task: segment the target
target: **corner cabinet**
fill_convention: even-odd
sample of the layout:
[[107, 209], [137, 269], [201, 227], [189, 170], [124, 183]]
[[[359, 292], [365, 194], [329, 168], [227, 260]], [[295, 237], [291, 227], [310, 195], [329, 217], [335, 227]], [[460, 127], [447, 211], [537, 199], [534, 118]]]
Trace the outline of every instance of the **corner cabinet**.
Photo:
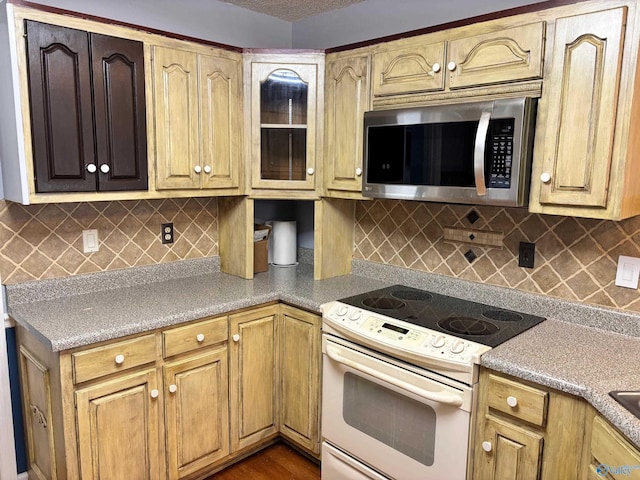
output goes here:
[[153, 98], [155, 125], [157, 189], [162, 190], [191, 190], [192, 195], [212, 194], [216, 190], [221, 194], [237, 193], [240, 183], [240, 163], [242, 156], [242, 104], [241, 99], [242, 63], [240, 54], [194, 45], [181, 45], [182, 48], [155, 46], [151, 48], [153, 71]]
[[370, 110], [370, 84], [371, 56], [368, 50], [361, 50], [332, 54], [328, 54], [326, 58], [325, 91], [325, 149], [324, 154], [325, 176], [325, 196], [341, 198], [361, 198], [363, 167], [364, 112]]
[[273, 55], [248, 53], [245, 57], [245, 100], [248, 107], [245, 123], [250, 126], [250, 140], [248, 144], [251, 169], [249, 183], [253, 197], [277, 197], [283, 195], [283, 190], [299, 198], [318, 198], [322, 180], [321, 157], [322, 147], [324, 54], [310, 53]]
[[640, 213], [638, 194], [640, 183], [635, 172], [640, 161], [636, 136], [632, 134], [637, 125], [639, 96], [635, 73], [638, 63], [638, 23], [636, 5], [558, 17], [552, 31], [548, 64], [546, 68], [543, 93], [540, 103], [532, 179], [530, 210], [534, 212], [598, 218], [621, 219]]

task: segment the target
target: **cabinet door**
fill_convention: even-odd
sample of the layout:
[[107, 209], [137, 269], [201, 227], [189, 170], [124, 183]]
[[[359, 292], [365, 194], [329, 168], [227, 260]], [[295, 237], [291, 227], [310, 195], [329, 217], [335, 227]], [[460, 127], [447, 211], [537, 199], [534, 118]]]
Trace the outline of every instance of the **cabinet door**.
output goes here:
[[231, 188], [239, 186], [238, 170], [241, 156], [242, 134], [242, 107], [240, 101], [241, 83], [241, 62], [225, 58], [199, 54], [199, 87], [201, 140], [202, 188]]
[[270, 306], [239, 314], [230, 316], [230, 334], [233, 341], [230, 344], [230, 388], [231, 440], [232, 453], [277, 433], [276, 363], [276, 320], [277, 306]]
[[547, 204], [603, 208], [607, 206], [613, 142], [615, 127], [622, 44], [626, 19], [626, 7], [558, 19], [544, 87], [539, 118], [546, 118], [544, 124], [537, 129], [544, 141], [541, 165], [532, 179], [532, 192], [539, 192], [539, 204]]
[[145, 99], [145, 80], [143, 44], [139, 42], [97, 34], [91, 34], [91, 43], [97, 155], [96, 160], [99, 191], [144, 190], [148, 189], [147, 178], [146, 106]]
[[318, 74], [318, 64], [291, 64], [259, 63], [251, 63], [252, 112], [251, 116], [252, 132], [252, 188], [310, 190], [315, 189], [315, 169], [316, 129]]
[[221, 348], [166, 364], [164, 368], [164, 385], [165, 391], [167, 448], [169, 465], [169, 479], [173, 480], [182, 478], [210, 465], [227, 456], [229, 452], [229, 421], [227, 349], [226, 345]]
[[155, 480], [164, 477], [163, 446], [160, 424], [161, 416], [159, 388], [156, 370], [152, 369], [125, 375], [75, 391], [79, 456], [79, 466], [82, 479], [118, 480], [126, 478]]
[[327, 169], [327, 189], [341, 191], [360, 192], [362, 188], [363, 146], [363, 126], [364, 112], [368, 109], [369, 99], [369, 87], [368, 83], [370, 63], [369, 54], [356, 57], [340, 58], [333, 61], [328, 60], [325, 78], [325, 165]]
[[319, 414], [320, 392], [320, 373], [321, 357], [320, 334], [321, 318], [317, 315], [283, 305], [279, 325], [279, 373], [280, 414], [279, 429], [281, 434], [317, 455], [320, 450]]
[[545, 25], [543, 22], [506, 29], [500, 31], [449, 41], [449, 47], [447, 69], [450, 89], [457, 88], [539, 78], [542, 76], [542, 59]]
[[30, 21], [26, 21], [29, 93], [31, 114], [32, 142], [36, 193], [74, 191], [79, 192], [96, 190], [96, 174], [87, 172], [86, 166], [95, 164], [94, 150], [92, 92], [88, 32]]
[[[383, 48], [380, 52], [375, 54], [373, 61], [373, 94], [377, 96], [384, 95], [444, 90], [444, 76], [443, 72], [445, 57], [445, 41], [427, 44], [416, 44], [412, 46], [397, 48], [392, 43], [392, 46]], [[408, 43], [405, 40], [402, 44]]]
[[201, 182], [195, 166], [200, 167], [200, 150], [198, 110], [198, 62], [196, 53], [154, 46], [152, 50], [153, 62], [154, 103], [156, 142], [156, 171], [157, 189], [182, 189], [199, 188]]
[[475, 436], [481, 444], [475, 446], [474, 480], [535, 480], [539, 479], [542, 456], [543, 439], [540, 434], [487, 415], [483, 423], [482, 430]]

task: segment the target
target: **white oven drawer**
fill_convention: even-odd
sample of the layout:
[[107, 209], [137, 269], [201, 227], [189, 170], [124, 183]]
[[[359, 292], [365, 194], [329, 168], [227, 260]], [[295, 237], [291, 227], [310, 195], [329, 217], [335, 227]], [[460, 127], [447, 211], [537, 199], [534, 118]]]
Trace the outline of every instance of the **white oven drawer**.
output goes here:
[[462, 480], [466, 478], [472, 397], [471, 387], [426, 371], [386, 359], [376, 353], [342, 340], [335, 340], [324, 334], [323, 339], [323, 390], [322, 433], [326, 440], [351, 456], [359, 459], [390, 478], [406, 480]]
[[355, 460], [326, 442], [322, 443], [322, 459], [321, 480], [389, 480], [388, 477], [384, 477], [367, 466]]

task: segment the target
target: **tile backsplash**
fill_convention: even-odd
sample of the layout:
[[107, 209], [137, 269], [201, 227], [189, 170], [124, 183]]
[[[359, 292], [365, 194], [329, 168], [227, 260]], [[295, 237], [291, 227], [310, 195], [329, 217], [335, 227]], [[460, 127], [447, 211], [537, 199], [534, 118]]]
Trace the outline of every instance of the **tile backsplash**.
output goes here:
[[[189, 259], [214, 256], [218, 255], [218, 203], [216, 198], [192, 198], [188, 199], [178, 199], [32, 205], [27, 206], [0, 200], [0, 275], [4, 284], [12, 284], [31, 280], [60, 277]], [[97, 253], [83, 254], [82, 233], [86, 229], [97, 229], [100, 249]], [[160, 233], [161, 223], [174, 223], [175, 240], [173, 244], [161, 244]]]
[[[547, 295], [559, 298], [640, 312], [640, 294], [638, 290], [619, 287], [614, 284], [619, 254], [640, 258], [640, 216], [618, 222], [527, 213], [526, 209], [452, 205], [407, 201], [375, 200], [357, 202], [356, 211], [354, 258], [389, 264]], [[503, 234], [503, 248], [497, 248], [447, 240], [444, 235], [446, 227], [497, 232]], [[520, 241], [535, 243], [535, 264], [533, 269], [518, 267], [518, 250]], [[472, 224], [465, 216], [474, 209], [480, 218]], [[471, 249], [476, 259], [470, 263], [464, 255]]]

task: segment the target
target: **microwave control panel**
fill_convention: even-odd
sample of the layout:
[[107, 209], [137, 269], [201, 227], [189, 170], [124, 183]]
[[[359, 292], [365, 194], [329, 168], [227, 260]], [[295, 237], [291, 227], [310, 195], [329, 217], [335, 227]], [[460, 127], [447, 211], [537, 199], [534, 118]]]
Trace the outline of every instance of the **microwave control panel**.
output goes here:
[[490, 126], [490, 130], [488, 150], [490, 153], [490, 160], [488, 186], [490, 188], [500, 188], [509, 189], [511, 186], [511, 172], [513, 153], [514, 133], [514, 118], [506, 119], [492, 119]]

